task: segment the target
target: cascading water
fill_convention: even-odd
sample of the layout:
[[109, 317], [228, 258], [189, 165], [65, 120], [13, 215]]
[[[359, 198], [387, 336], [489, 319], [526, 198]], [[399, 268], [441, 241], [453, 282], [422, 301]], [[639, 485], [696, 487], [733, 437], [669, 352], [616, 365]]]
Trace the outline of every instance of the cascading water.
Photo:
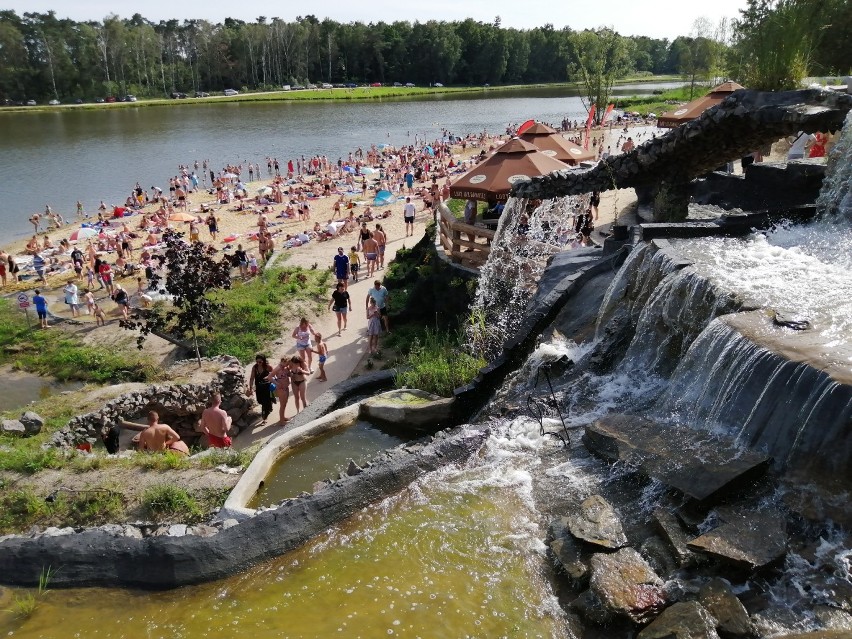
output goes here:
[[852, 111], [847, 116], [840, 138], [830, 153], [828, 166], [820, 195], [817, 201], [818, 210], [823, 214], [836, 215], [847, 220], [852, 218]]
[[563, 248], [572, 234], [572, 219], [588, 208], [589, 195], [548, 200], [536, 206], [525, 200], [510, 197], [501, 215], [488, 259], [481, 269], [475, 299], [471, 306], [471, 323], [468, 330], [468, 342], [472, 350], [490, 359], [498, 354], [506, 340], [513, 336], [534, 294], [549, 257]]

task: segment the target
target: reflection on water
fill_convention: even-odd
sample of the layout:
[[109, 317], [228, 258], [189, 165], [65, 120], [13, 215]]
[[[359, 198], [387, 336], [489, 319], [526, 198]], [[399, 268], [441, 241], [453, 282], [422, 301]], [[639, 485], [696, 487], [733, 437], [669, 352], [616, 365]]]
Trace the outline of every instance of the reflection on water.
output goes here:
[[266, 478], [264, 488], [259, 491], [249, 506], [253, 508], [278, 505], [284, 499], [297, 496], [302, 491], [313, 492], [313, 483], [329, 478], [336, 479], [339, 473], [347, 468], [347, 460], [352, 459], [359, 465], [363, 465], [380, 452], [411, 440], [417, 434], [404, 432], [397, 428], [383, 428], [361, 420], [349, 427], [315, 438], [279, 460]]
[[344, 526], [319, 538], [300, 550], [224, 581], [160, 593], [148, 593], [101, 589], [51, 591], [42, 598], [34, 614], [26, 621], [13, 620], [8, 613], [0, 613], [0, 631], [21, 638], [65, 639], [69, 637], [104, 638], [203, 637], [207, 639], [238, 637], [366, 637], [391, 636], [420, 637], [566, 637], [562, 615], [541, 574], [540, 553], [533, 552], [536, 543], [529, 531], [530, 506], [509, 486], [494, 482], [487, 468], [433, 474], [399, 495], [364, 511]]
[[23, 409], [32, 402], [40, 400], [65, 391], [77, 390], [83, 386], [83, 382], [59, 382], [53, 379], [27, 373], [12, 371], [8, 368], [0, 369], [3, 381], [2, 388], [0, 388], [0, 412]]

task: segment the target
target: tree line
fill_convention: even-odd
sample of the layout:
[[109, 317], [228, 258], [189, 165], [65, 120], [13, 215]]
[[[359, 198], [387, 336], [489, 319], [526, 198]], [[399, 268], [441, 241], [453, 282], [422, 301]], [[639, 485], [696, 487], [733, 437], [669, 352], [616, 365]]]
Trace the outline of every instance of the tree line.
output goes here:
[[[499, 18], [489, 24], [468, 19], [460, 22], [341, 23], [308, 15], [291, 22], [263, 17], [251, 22], [228, 18], [221, 23], [198, 20], [152, 22], [137, 14], [126, 20], [112, 14], [101, 21], [80, 22], [57, 17], [54, 12], [17, 14], [12, 11], [0, 11], [0, 96], [14, 99], [83, 98], [131, 93], [142, 96], [167, 96], [173, 92], [214, 91], [226, 88], [274, 89], [286, 84], [370, 82], [467, 85], [566, 82], [575, 32], [569, 28], [557, 29], [550, 24], [527, 30], [501, 27]], [[660, 74], [680, 73], [681, 53], [690, 38], [662, 39], [628, 37], [632, 72]]]
[[[806, 72], [841, 73], [849, 71], [852, 27], [852, 0], [750, 0], [738, 20], [713, 25], [698, 19], [691, 33], [671, 40], [638, 36], [622, 36], [608, 29], [577, 31], [548, 24], [531, 29], [505, 28], [498, 17], [491, 24], [473, 20], [413, 22], [342, 23], [309, 15], [290, 22], [261, 16], [251, 23], [227, 17], [222, 23], [196, 20], [150, 22], [138, 13], [127, 20], [111, 14], [101, 21], [78, 22], [49, 13], [0, 11], [0, 99], [90, 99], [110, 95], [168, 96], [173, 92], [217, 91], [227, 88], [269, 90], [286, 84], [329, 83], [412, 82], [416, 84], [491, 85], [583, 81], [602, 72], [609, 80], [631, 74], [681, 74], [693, 84], [726, 76], [758, 88], [788, 88], [792, 78], [776, 78], [788, 66], [798, 78]], [[773, 65], [774, 73], [760, 70]]]

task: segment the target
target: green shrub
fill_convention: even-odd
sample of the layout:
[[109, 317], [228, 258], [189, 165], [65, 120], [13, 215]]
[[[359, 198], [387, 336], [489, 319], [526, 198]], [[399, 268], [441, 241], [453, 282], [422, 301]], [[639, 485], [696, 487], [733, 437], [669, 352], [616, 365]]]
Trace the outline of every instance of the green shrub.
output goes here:
[[125, 516], [125, 500], [121, 493], [107, 489], [87, 489], [76, 491], [63, 490], [57, 491], [45, 499], [28, 488], [4, 493], [0, 499], [0, 531], [6, 532], [23, 530], [33, 525], [68, 527], [99, 525], [108, 522], [119, 520]]
[[56, 448], [43, 449], [39, 447], [21, 446], [0, 453], [0, 470], [12, 471], [27, 474], [34, 474], [48, 468], [59, 468], [65, 464], [64, 454]]
[[426, 328], [421, 337], [415, 337], [409, 352], [400, 364], [400, 368], [395, 380], [397, 387], [416, 388], [444, 396], [452, 396], [454, 389], [471, 381], [486, 363], [484, 359], [473, 357], [464, 352], [460, 345], [461, 337], [458, 333], [450, 334]]
[[167, 471], [187, 468], [190, 464], [189, 457], [170, 451], [166, 451], [161, 453], [137, 454], [132, 457], [132, 465], [148, 470]]

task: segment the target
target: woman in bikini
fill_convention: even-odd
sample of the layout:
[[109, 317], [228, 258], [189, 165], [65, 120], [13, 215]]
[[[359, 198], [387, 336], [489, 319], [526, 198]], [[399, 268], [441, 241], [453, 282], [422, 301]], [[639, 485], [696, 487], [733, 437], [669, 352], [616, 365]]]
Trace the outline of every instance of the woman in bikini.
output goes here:
[[290, 367], [287, 358], [282, 357], [277, 366], [271, 371], [271, 378], [275, 385], [275, 392], [279, 402], [279, 425], [283, 426], [288, 421], [285, 415], [286, 408], [289, 398], [291, 381], [290, 376]]
[[307, 378], [311, 371], [305, 369], [305, 365], [302, 358], [294, 355], [290, 360], [289, 365], [289, 371], [297, 414], [300, 410], [300, 402], [302, 408], [306, 408], [307, 404], [306, 396]]

